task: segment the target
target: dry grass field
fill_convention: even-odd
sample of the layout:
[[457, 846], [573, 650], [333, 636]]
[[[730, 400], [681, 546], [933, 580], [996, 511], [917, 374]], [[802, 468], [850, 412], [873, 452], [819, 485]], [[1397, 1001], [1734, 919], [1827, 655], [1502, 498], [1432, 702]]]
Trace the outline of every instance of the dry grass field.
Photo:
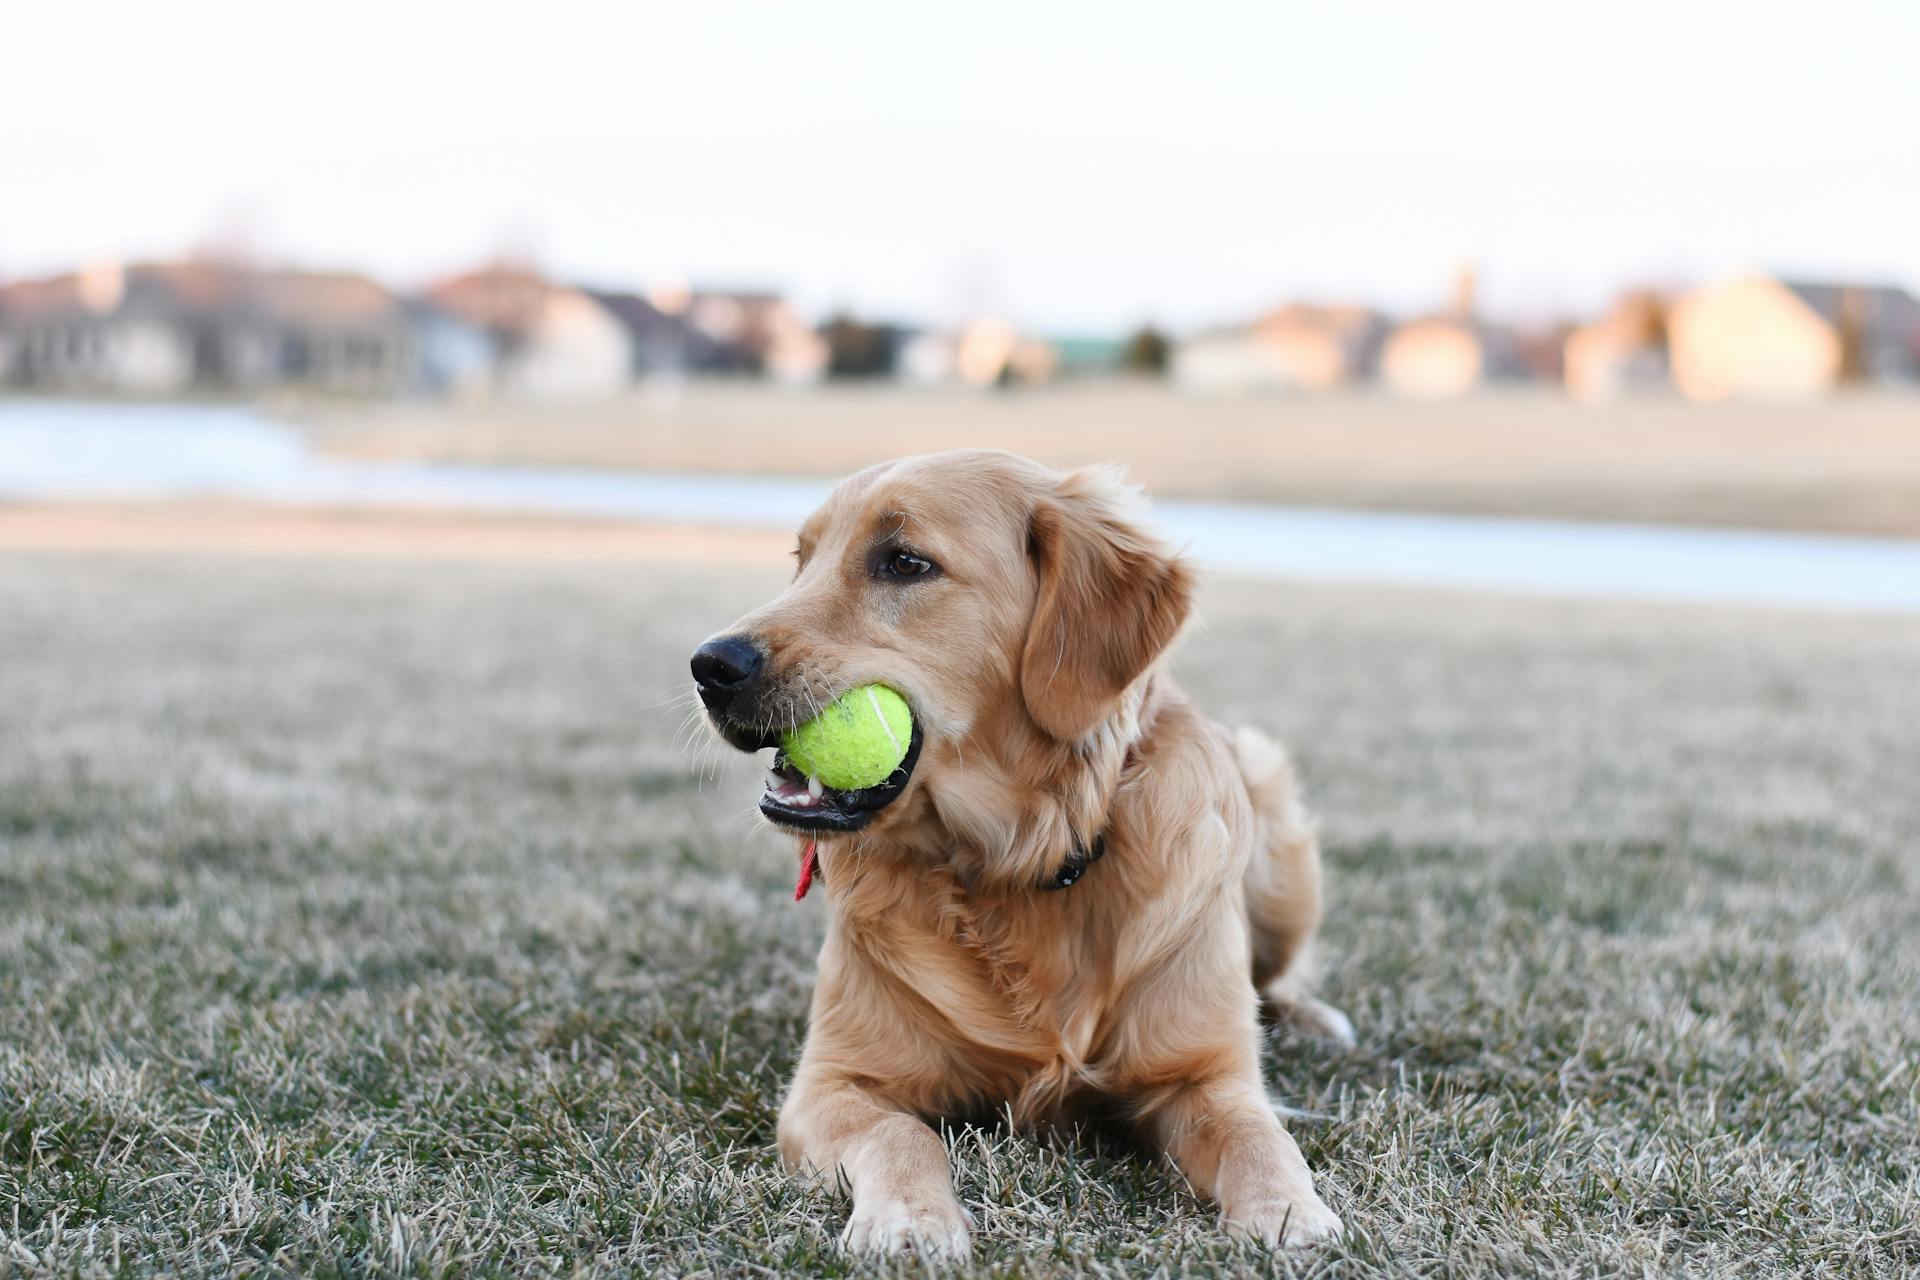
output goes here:
[[[791, 903], [791, 849], [755, 825], [753, 762], [687, 751], [674, 699], [695, 639], [774, 587], [779, 573], [606, 561], [14, 554], [0, 571], [0, 1275], [842, 1275], [858, 1270], [832, 1249], [845, 1207], [791, 1186], [768, 1153], [779, 1092], [799, 1044], [823, 902]], [[1920, 1270], [1920, 790], [1920, 621], [1223, 583], [1178, 667], [1210, 705], [1289, 736], [1322, 819], [1332, 872], [1325, 990], [1357, 1023], [1355, 1050], [1280, 1038], [1268, 1061], [1275, 1096], [1313, 1115], [1295, 1129], [1352, 1235], [1337, 1247], [1289, 1258], [1228, 1245], [1176, 1175], [1102, 1134], [1047, 1145], [988, 1129], [950, 1135], [962, 1195], [979, 1219], [974, 1275], [1758, 1275], [1900, 1278]]]
[[1861, 393], [1818, 401], [1697, 406], [1657, 396], [1588, 406], [1546, 389], [1511, 390], [1440, 404], [1377, 396], [1193, 396], [1146, 383], [1096, 382], [1010, 392], [843, 386], [787, 391], [752, 385], [702, 385], [605, 404], [535, 407], [506, 405], [281, 406], [289, 416], [317, 424], [323, 448], [358, 456], [838, 476], [878, 460], [963, 445], [1009, 448], [1057, 466], [1118, 459], [1159, 495], [1390, 509], [1779, 528], [1920, 537], [1920, 395]]

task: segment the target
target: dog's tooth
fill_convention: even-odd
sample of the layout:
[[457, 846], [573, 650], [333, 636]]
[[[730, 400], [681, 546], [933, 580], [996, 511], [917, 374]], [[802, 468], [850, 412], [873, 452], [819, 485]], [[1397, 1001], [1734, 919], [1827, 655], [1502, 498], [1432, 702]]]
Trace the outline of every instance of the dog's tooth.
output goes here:
[[823, 791], [822, 785], [818, 778], [812, 777], [808, 777], [808, 792], [811, 799], [818, 800], [821, 798]]
[[785, 784], [785, 780], [777, 770], [769, 770], [766, 779], [766, 785], [768, 789], [777, 791], [783, 788]]

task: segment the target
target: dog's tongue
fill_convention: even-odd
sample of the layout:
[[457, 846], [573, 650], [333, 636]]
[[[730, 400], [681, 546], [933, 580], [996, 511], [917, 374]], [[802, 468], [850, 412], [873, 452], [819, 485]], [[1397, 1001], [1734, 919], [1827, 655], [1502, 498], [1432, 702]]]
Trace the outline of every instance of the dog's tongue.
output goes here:
[[794, 901], [800, 901], [807, 895], [818, 869], [817, 841], [807, 840], [801, 850], [799, 857], [800, 864], [794, 897]]

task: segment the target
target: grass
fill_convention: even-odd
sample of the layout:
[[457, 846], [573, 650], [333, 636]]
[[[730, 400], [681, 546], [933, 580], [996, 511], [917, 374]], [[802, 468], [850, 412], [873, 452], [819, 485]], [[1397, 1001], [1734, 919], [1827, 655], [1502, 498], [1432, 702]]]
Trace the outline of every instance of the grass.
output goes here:
[[[848, 1274], [831, 1245], [845, 1208], [787, 1183], [768, 1154], [780, 1089], [799, 1045], [823, 903], [791, 904], [791, 851], [752, 822], [753, 764], [680, 751], [672, 706], [692, 642], [772, 587], [773, 577], [584, 564], [15, 556], [0, 566], [0, 1275]], [[1275, 1094], [1323, 1118], [1294, 1128], [1352, 1236], [1339, 1247], [1291, 1258], [1227, 1244], [1175, 1174], [1100, 1137], [1051, 1145], [984, 1129], [951, 1136], [962, 1195], [978, 1216], [977, 1275], [1910, 1275], [1920, 1268], [1920, 786], [1920, 622], [1238, 584], [1217, 589], [1180, 669], [1209, 703], [1288, 734], [1323, 817], [1332, 874], [1325, 991], [1359, 1027], [1355, 1051], [1283, 1039], [1269, 1056]]]

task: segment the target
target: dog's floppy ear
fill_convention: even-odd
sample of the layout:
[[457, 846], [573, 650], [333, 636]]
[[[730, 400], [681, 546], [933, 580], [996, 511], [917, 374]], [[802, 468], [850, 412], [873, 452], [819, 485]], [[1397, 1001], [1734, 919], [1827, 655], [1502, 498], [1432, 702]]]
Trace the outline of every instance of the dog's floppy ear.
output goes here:
[[1023, 652], [1021, 678], [1023, 697], [1032, 719], [1050, 736], [1062, 742], [1079, 742], [1112, 713], [1119, 698], [1172, 643], [1190, 612], [1193, 587], [1192, 571], [1139, 522], [1143, 505], [1137, 490], [1123, 483], [1117, 469], [1089, 468], [1063, 476], [1056, 487], [1040, 496], [1030, 517], [1029, 541], [1038, 576], [1038, 593]]

